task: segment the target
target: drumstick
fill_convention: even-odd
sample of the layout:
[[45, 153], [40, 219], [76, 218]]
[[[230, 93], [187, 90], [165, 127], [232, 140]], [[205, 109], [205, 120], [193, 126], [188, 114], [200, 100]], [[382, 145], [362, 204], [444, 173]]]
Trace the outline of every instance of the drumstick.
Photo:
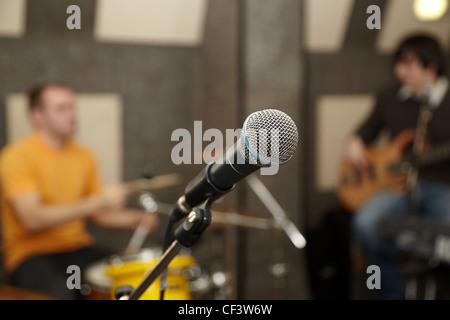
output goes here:
[[247, 216], [233, 212], [224, 213], [218, 212], [213, 209], [211, 212], [213, 216], [212, 224], [226, 224], [244, 227], [260, 229], [264, 230], [268, 230], [276, 227], [274, 222], [270, 220], [264, 218], [260, 218]]
[[153, 178], [149, 179], [140, 179], [132, 181], [127, 183], [131, 190], [135, 192], [145, 190], [152, 190], [162, 188], [179, 184], [183, 180], [180, 174], [175, 173], [173, 174], [169, 174], [157, 176]]
[[146, 224], [141, 222], [137, 227], [134, 232], [125, 250], [125, 254], [130, 254], [140, 250], [150, 230], [149, 226]]

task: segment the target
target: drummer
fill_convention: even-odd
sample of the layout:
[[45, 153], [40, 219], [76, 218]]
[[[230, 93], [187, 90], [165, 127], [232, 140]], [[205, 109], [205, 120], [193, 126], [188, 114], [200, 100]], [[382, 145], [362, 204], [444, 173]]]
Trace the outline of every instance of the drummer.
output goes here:
[[95, 241], [86, 228], [87, 218], [103, 227], [132, 229], [145, 224], [152, 233], [159, 224], [155, 215], [145, 214], [141, 211], [124, 207], [131, 188], [126, 184], [112, 185], [101, 192], [97, 163], [92, 153], [73, 140], [77, 122], [74, 101], [74, 92], [67, 86], [55, 83], [46, 83], [32, 88], [29, 92], [29, 115], [34, 126], [34, 132], [17, 142], [8, 145], [0, 152], [0, 178], [3, 249], [5, 267], [11, 284], [26, 289], [48, 294], [58, 299], [76, 299], [81, 297], [79, 291], [67, 288], [68, 273], [67, 268], [71, 265], [78, 265], [81, 270], [91, 263], [105, 257], [108, 253], [95, 246]]

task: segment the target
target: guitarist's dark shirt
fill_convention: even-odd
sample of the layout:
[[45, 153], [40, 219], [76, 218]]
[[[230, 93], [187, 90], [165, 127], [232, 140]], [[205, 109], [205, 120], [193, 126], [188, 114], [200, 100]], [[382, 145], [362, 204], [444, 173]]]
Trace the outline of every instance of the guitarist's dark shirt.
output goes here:
[[[388, 129], [391, 139], [407, 128], [412, 128], [416, 127], [422, 102], [412, 97], [402, 99], [399, 94], [399, 87], [392, 86], [388, 88], [381, 90], [377, 96], [377, 102], [369, 117], [367, 118], [356, 132], [366, 144], [372, 143], [383, 129]], [[450, 88], [446, 93], [440, 104], [433, 109], [433, 115], [428, 127], [428, 137], [432, 147], [446, 144], [450, 146]], [[419, 175], [420, 179], [429, 181], [442, 182], [450, 184], [450, 159], [443, 161], [437, 162], [431, 165], [419, 169]]]

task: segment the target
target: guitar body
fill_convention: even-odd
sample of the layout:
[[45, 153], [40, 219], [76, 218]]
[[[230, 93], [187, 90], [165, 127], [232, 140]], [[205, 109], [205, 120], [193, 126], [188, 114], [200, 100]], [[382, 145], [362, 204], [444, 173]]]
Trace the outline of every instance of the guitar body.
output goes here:
[[406, 191], [406, 186], [407, 172], [400, 171], [400, 166], [405, 148], [412, 143], [415, 134], [414, 130], [405, 130], [392, 140], [390, 144], [384, 147], [367, 147], [367, 151], [373, 160], [373, 166], [361, 172], [346, 160], [341, 162], [338, 172], [338, 179], [337, 196], [340, 203], [348, 210], [354, 212], [364, 205], [367, 200], [380, 190], [389, 189], [404, 195]]

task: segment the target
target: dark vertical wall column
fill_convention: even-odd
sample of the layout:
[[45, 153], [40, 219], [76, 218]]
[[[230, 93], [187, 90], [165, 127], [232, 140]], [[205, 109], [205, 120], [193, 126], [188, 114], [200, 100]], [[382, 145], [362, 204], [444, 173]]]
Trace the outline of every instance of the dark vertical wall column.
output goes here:
[[[299, 128], [300, 140], [304, 140], [301, 117], [302, 111], [301, 97], [302, 93], [301, 0], [246, 0], [244, 4], [243, 31], [245, 40], [243, 51], [244, 55], [243, 66], [245, 74], [244, 110], [246, 115], [258, 110], [270, 108], [278, 109], [290, 115]], [[298, 257], [304, 253], [293, 245], [283, 232], [249, 230], [247, 234], [248, 250], [247, 282], [248, 290], [254, 299], [277, 298], [305, 298], [307, 293], [307, 281], [303, 278], [304, 272], [303, 260]], [[302, 230], [302, 223], [305, 213], [302, 209], [303, 203], [301, 188], [306, 187], [300, 182], [303, 155], [300, 146], [291, 161], [281, 167], [276, 175], [266, 176], [258, 174], [258, 178], [263, 182], [294, 223]], [[251, 190], [247, 188], [247, 200], [248, 208], [260, 216], [269, 218], [272, 216]], [[273, 266], [280, 263], [287, 266], [287, 272], [283, 279], [275, 279], [271, 271]]]

